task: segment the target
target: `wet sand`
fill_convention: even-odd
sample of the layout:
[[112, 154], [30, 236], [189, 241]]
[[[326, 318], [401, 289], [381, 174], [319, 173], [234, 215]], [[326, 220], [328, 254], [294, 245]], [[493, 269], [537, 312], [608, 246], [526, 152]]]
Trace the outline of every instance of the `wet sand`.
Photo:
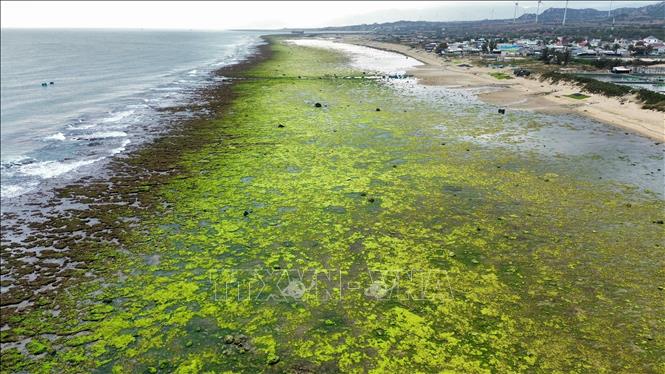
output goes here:
[[[589, 98], [582, 100], [574, 99], [566, 96], [583, 90], [571, 85], [542, 82], [533, 77], [527, 78], [515, 77], [514, 79], [498, 80], [488, 74], [494, 72], [502, 72], [513, 75], [509, 68], [495, 69], [474, 66], [469, 68], [460, 67], [431, 53], [394, 43], [377, 42], [354, 36], [344, 37], [344, 42], [400, 53], [418, 60], [425, 64], [409, 71], [423, 84], [482, 89], [478, 96], [482, 101], [510, 109], [527, 110], [551, 114], [577, 114], [661, 141], [665, 141], [665, 113], [642, 109], [640, 104], [633, 97], [620, 99], [584, 92]], [[474, 64], [470, 60], [466, 63]]]

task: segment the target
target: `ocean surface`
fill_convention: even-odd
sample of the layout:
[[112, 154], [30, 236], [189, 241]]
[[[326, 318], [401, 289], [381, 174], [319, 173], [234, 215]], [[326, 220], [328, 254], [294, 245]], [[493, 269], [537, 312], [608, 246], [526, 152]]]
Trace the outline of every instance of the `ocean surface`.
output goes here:
[[196, 90], [217, 80], [211, 72], [223, 66], [239, 62], [248, 56], [261, 41], [259, 32], [210, 31], [82, 30], [32, 30], [2, 29], [1, 34], [1, 162], [0, 171], [2, 200], [7, 203], [29, 192], [47, 189], [58, 183], [96, 172], [110, 156], [124, 152], [144, 141], [164, 127], [165, 121], [173, 120], [173, 114], [159, 110], [188, 103], [195, 99]]

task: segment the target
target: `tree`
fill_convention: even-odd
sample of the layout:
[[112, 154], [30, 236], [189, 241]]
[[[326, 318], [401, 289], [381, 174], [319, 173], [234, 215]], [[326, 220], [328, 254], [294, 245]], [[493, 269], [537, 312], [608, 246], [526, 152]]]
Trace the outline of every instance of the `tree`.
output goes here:
[[489, 53], [489, 47], [487, 42], [484, 42], [481, 47], [483, 53]]
[[496, 48], [497, 44], [496, 40], [490, 38], [488, 46], [488, 47], [491, 54]]
[[616, 43], [615, 43], [612, 48], [612, 49], [615, 53], [620, 47], [620, 45]]
[[571, 59], [571, 51], [567, 48], [562, 52], [561, 61], [563, 65], [567, 65], [570, 63]]
[[441, 54], [444, 50], [448, 48], [448, 44], [446, 42], [442, 42], [437, 45], [434, 51], [437, 54]]
[[562, 51], [554, 53], [555, 62], [558, 64], [562, 65], [566, 65], [570, 63], [572, 55], [570, 49], [566, 48]]
[[643, 41], [639, 41], [633, 45], [629, 46], [629, 48], [628, 48], [633, 54], [637, 55], [641, 55], [643, 56], [648, 54], [653, 48], [651, 45], [647, 46]]

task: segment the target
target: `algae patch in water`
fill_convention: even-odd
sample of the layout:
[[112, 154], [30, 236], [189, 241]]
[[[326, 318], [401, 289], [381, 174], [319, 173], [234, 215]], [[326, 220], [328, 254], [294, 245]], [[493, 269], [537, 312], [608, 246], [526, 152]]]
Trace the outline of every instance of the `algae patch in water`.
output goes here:
[[[180, 167], [188, 173], [149, 191], [170, 207], [166, 214], [145, 217], [137, 229], [118, 238], [129, 253], [118, 258], [123, 277], [74, 287], [61, 303], [61, 313], [57, 318], [38, 308], [18, 318], [3, 334], [3, 341], [34, 337], [27, 349], [3, 348], [3, 371], [145, 371], [149, 372], [256, 371], [393, 372], [409, 368], [421, 372], [662, 371], [665, 348], [663, 292], [656, 284], [663, 279], [663, 225], [652, 223], [662, 218], [663, 200], [607, 181], [584, 181], [574, 174], [553, 173], [542, 155], [499, 147], [486, 148], [464, 138], [496, 130], [501, 124], [478, 121], [477, 110], [451, 112], [412, 97], [406, 97], [376, 81], [342, 77], [363, 75], [346, 67], [344, 57], [329, 51], [273, 42], [274, 57], [245, 73], [246, 79], [234, 86], [235, 98], [224, 115], [201, 134], [212, 142], [184, 154]], [[440, 138], [442, 124], [447, 129], [445, 147]]]

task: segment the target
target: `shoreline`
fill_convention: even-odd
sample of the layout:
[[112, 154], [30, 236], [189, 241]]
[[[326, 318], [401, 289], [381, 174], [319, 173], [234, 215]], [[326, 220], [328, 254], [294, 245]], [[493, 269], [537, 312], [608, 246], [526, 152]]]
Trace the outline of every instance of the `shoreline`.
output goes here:
[[[2, 358], [9, 372], [48, 370], [54, 371], [149, 372], [343, 372], [366, 371], [397, 372], [415, 367], [423, 372], [504, 372], [584, 369], [577, 362], [602, 371], [630, 370], [638, 373], [656, 366], [662, 349], [634, 351], [632, 343], [639, 333], [657, 337], [659, 315], [661, 290], [652, 283], [660, 274], [660, 226], [663, 200], [614, 180], [586, 179], [586, 172], [615, 156], [563, 153], [554, 159], [508, 147], [489, 147], [471, 140], [481, 134], [496, 133], [512, 124], [481, 120], [496, 114], [459, 110], [403, 95], [379, 80], [362, 78], [358, 69], [350, 78], [347, 55], [319, 48], [303, 48], [270, 36], [262, 54], [242, 65], [218, 72], [230, 79], [206, 92], [208, 115], [187, 122], [116, 162], [112, 179], [89, 179], [61, 190], [53, 202], [64, 214], [32, 227], [39, 234], [27, 241], [48, 275], [66, 277], [65, 283], [17, 313], [3, 313]], [[625, 305], [627, 289], [637, 310], [632, 314], [613, 313]], [[24, 281], [16, 282], [30, 291], [46, 284], [43, 279]], [[629, 247], [621, 238], [635, 236]], [[43, 264], [43, 258], [62, 262]], [[586, 339], [578, 339], [583, 326]]]
[[[37, 274], [30, 282], [19, 281], [18, 286], [3, 283], [3, 287], [8, 286], [0, 302], [3, 318], [31, 307], [38, 297], [55, 296], [62, 287], [83, 281], [82, 277], [76, 276], [78, 267], [61, 272], [43, 271], [44, 264], [54, 260], [94, 266], [98, 264], [88, 264], [89, 252], [93, 247], [103, 251], [104, 244], [115, 242], [123, 231], [129, 231], [132, 226], [130, 222], [105, 221], [104, 217], [121, 216], [140, 217], [151, 211], [160, 211], [159, 202], [151, 191], [174, 178], [187, 178], [185, 172], [179, 165], [180, 159], [186, 154], [215, 141], [199, 135], [221, 117], [235, 97], [232, 88], [237, 79], [241, 79], [244, 72], [270, 58], [271, 54], [270, 42], [263, 37], [264, 43], [256, 46], [254, 52], [238, 63], [221, 67], [211, 72], [213, 76], [228, 78], [198, 90], [195, 96], [200, 99], [180, 106], [165, 108], [164, 111], [176, 111], [188, 108], [202, 115], [167, 124], [166, 131], [126, 153], [110, 157], [104, 165], [101, 173], [81, 177], [46, 191], [38, 191], [19, 196], [13, 201], [6, 202], [10, 208], [1, 212], [3, 275], [14, 275]], [[42, 247], [38, 261], [23, 263], [22, 258], [30, 254], [28, 250], [34, 247]], [[33, 294], [34, 289], [46, 283], [50, 286], [44, 293]], [[68, 231], [62, 232], [60, 227], [66, 218]], [[89, 217], [96, 217], [97, 224], [88, 225]], [[67, 236], [68, 232], [80, 232], [74, 238]]]
[[[641, 108], [641, 104], [631, 100], [612, 98], [586, 92], [570, 84], [542, 82], [534, 78], [512, 77], [512, 79], [498, 80], [488, 74], [494, 72], [502, 72], [513, 76], [509, 68], [493, 69], [475, 66], [468, 68], [459, 67], [430, 53], [394, 43], [376, 42], [360, 37], [346, 37], [341, 38], [343, 42], [398, 53], [421, 61], [424, 65], [408, 71], [424, 85], [486, 89], [476, 96], [483, 102], [516, 110], [526, 110], [549, 114], [575, 114], [617, 127], [634, 132], [660, 142], [665, 141], [665, 113]], [[589, 97], [583, 101], [565, 96], [582, 91]]]

